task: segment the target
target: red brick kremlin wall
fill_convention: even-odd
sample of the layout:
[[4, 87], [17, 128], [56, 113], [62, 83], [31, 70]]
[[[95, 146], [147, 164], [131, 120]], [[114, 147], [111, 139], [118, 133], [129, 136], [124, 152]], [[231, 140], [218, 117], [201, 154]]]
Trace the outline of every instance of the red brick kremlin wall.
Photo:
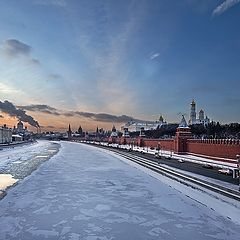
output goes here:
[[173, 151], [177, 153], [186, 154], [194, 154], [194, 155], [211, 157], [214, 159], [216, 158], [220, 160], [223, 158], [232, 159], [236, 160], [236, 154], [240, 155], [240, 140], [215, 139], [206, 139], [202, 140], [192, 139], [190, 135], [186, 135], [190, 132], [185, 132], [180, 129], [180, 131], [178, 130], [176, 135], [174, 139], [150, 139], [138, 137], [139, 138], [115, 138], [111, 139], [111, 138], [104, 140], [112, 143], [125, 144], [132, 144], [136, 146], [140, 146], [157, 148], [159, 147], [163, 150]]
[[184, 152], [178, 149], [177, 144], [176, 146], [177, 139], [158, 139], [136, 138], [132, 139], [130, 138], [123, 138], [116, 140], [116, 143], [127, 144], [132, 144], [140, 146], [157, 148], [160, 146], [161, 150], [166, 150], [173, 151], [177, 153], [194, 154], [194, 155], [205, 156], [216, 158], [236, 159], [236, 155], [239, 154], [240, 156], [240, 140], [217, 140], [211, 139], [213, 140], [207, 139], [203, 140], [191, 139], [186, 139], [184, 144], [186, 151]]
[[240, 153], [240, 141], [238, 140], [229, 140], [223, 139], [225, 140], [211, 139], [213, 140], [208, 139], [204, 140], [200, 140], [188, 139], [187, 142], [187, 152], [189, 153], [193, 153], [199, 155], [205, 155], [214, 157], [225, 158], [236, 159], [236, 155]]
[[174, 148], [174, 140], [172, 139], [143, 139], [144, 146], [152, 147], [156, 148], [159, 147], [163, 150], [172, 150], [173, 152]]

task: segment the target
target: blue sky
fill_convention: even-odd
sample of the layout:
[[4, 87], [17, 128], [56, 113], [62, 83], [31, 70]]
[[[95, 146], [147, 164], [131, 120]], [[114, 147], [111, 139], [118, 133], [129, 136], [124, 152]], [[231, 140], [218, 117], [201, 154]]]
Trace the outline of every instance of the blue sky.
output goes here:
[[[1, 101], [8, 100], [17, 106], [46, 105], [59, 111], [57, 112], [75, 111], [91, 113], [105, 113], [113, 115], [126, 115], [141, 119], [154, 120], [160, 112], [167, 121], [180, 121], [179, 112], [189, 114], [189, 105], [193, 97], [196, 101], [198, 110], [202, 107], [208, 116], [215, 121], [226, 122], [240, 122], [240, 101], [239, 93], [240, 85], [240, 33], [239, 29], [240, 15], [240, 0], [137, 0], [133, 1], [77, 0], [1, 0], [0, 5], [0, 87]], [[36, 110], [32, 111], [28, 108], [27, 112], [46, 125], [44, 118], [45, 114], [54, 126], [64, 122], [64, 116], [47, 114]], [[80, 115], [65, 119], [76, 124], [82, 121], [87, 125], [89, 119]]]

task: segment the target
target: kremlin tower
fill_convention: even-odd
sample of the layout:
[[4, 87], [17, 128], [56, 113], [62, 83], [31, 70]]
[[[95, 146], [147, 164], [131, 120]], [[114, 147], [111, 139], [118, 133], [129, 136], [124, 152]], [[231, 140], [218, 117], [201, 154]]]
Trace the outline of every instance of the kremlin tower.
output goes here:
[[184, 115], [182, 115], [182, 119], [180, 123], [178, 128], [177, 129], [176, 136], [174, 140], [174, 148], [176, 153], [180, 154], [184, 154], [188, 151], [187, 146], [187, 140], [192, 138], [192, 135], [190, 129], [187, 124], [185, 119]]

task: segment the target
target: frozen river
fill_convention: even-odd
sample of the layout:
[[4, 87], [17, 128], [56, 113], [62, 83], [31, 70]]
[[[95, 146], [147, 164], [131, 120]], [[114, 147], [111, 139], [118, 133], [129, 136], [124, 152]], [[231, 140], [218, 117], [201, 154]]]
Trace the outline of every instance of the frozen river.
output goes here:
[[30, 175], [22, 180], [14, 187], [8, 190], [6, 197], [0, 201], [0, 239], [32, 240], [57, 239], [115, 240], [150, 239], [195, 239], [239, 239], [240, 225], [221, 215], [201, 203], [194, 200], [170, 186], [117, 158], [93, 147], [80, 144], [63, 142], [59, 152], [49, 160], [44, 162], [39, 168]]

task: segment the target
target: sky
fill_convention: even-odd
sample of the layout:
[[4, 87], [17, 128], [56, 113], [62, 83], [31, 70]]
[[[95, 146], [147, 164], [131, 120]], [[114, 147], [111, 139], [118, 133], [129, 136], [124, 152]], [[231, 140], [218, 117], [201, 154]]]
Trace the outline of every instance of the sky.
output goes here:
[[221, 123], [240, 122], [240, 97], [239, 93], [240, 85], [240, 0], [83, 0], [0, 0], [0, 112], [0, 122], [12, 126], [20, 119], [33, 126], [39, 124], [42, 128], [55, 130], [66, 129], [69, 123], [76, 129], [80, 125], [86, 130], [96, 129], [96, 126], [110, 129], [113, 124], [119, 126], [130, 119], [156, 120], [161, 113], [167, 122], [179, 122], [183, 113], [189, 119], [190, 103], [195, 98], [198, 112], [202, 108], [210, 119]]

